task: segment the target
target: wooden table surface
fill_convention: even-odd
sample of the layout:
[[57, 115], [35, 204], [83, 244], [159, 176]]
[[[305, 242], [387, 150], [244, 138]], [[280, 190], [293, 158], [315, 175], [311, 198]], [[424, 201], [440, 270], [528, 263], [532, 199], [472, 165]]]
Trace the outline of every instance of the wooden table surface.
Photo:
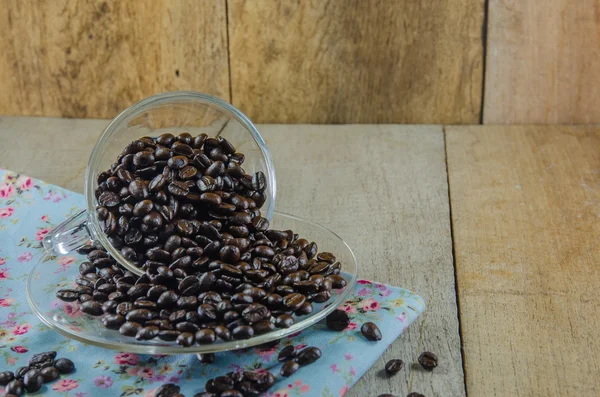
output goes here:
[[[597, 294], [600, 272], [595, 264], [600, 258], [600, 127], [538, 127], [363, 125], [341, 126], [289, 125], [259, 125], [274, 157], [278, 186], [277, 208], [326, 224], [344, 238], [354, 250], [361, 267], [361, 276], [414, 290], [427, 301], [428, 311], [400, 337], [348, 394], [352, 397], [375, 396], [385, 392], [401, 397], [414, 390], [430, 396], [591, 396], [600, 394], [600, 299]], [[89, 120], [0, 117], [0, 165], [81, 192], [89, 152], [107, 122], [103, 120]], [[414, 365], [418, 354], [427, 349], [440, 356], [440, 366], [431, 374]], [[391, 358], [401, 358], [410, 365], [393, 379], [382, 376], [383, 364]]]

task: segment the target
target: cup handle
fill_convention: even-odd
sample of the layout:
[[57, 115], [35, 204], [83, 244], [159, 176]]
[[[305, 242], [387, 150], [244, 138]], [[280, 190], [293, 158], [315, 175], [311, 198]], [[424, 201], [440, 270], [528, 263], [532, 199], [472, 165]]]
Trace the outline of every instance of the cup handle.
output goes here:
[[92, 237], [87, 225], [88, 221], [87, 212], [83, 210], [64, 221], [47, 234], [43, 239], [42, 244], [48, 254], [55, 255], [64, 255], [75, 250], [93, 245]]

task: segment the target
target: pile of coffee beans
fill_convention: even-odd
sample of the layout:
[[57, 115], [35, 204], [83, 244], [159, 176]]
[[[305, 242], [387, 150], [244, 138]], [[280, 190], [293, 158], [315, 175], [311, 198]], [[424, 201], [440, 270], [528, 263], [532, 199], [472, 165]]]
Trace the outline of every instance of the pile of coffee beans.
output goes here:
[[36, 392], [41, 389], [42, 385], [45, 383], [51, 382], [59, 378], [60, 374], [67, 374], [72, 373], [75, 369], [73, 362], [66, 358], [55, 359], [57, 354], [54, 350], [33, 355], [30, 359], [27, 366], [20, 367], [14, 373], [10, 371], [5, 371], [0, 373], [0, 385], [5, 386], [5, 390], [6, 396], [14, 395], [18, 396], [22, 395], [25, 391], [32, 393]]

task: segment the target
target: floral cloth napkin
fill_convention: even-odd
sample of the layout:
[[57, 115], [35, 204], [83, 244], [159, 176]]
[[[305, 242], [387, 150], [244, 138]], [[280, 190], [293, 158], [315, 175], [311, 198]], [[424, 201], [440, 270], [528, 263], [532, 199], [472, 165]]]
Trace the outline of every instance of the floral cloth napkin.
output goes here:
[[[283, 341], [279, 345], [269, 349], [250, 348], [245, 350], [218, 354], [214, 364], [200, 364], [195, 355], [162, 356], [142, 355], [108, 350], [67, 339], [47, 327], [31, 312], [26, 300], [25, 280], [33, 265], [44, 256], [41, 239], [57, 224], [84, 206], [83, 196], [23, 175], [0, 169], [0, 370], [14, 370], [24, 365], [32, 354], [49, 350], [57, 350], [59, 356], [71, 358], [76, 364], [76, 372], [46, 385], [34, 395], [74, 397], [107, 396], [153, 396], [156, 389], [163, 383], [172, 382], [179, 384], [183, 394], [189, 397], [203, 390], [207, 380], [230, 371], [270, 369], [277, 375], [279, 370], [276, 357], [280, 349], [290, 344], [301, 348], [308, 345], [319, 347], [323, 353], [322, 358], [288, 378], [279, 378], [266, 397], [308, 396], [337, 397], [343, 395], [359, 379], [390, 344], [423, 312], [425, 305], [420, 297], [404, 289], [364, 280], [358, 281], [352, 298], [341, 307], [353, 317], [349, 327], [343, 332], [329, 331], [322, 322]], [[360, 334], [360, 325], [368, 320], [377, 323], [384, 335], [380, 342], [369, 342]], [[73, 257], [65, 256], [59, 259], [62, 266], [69, 267], [74, 261]]]

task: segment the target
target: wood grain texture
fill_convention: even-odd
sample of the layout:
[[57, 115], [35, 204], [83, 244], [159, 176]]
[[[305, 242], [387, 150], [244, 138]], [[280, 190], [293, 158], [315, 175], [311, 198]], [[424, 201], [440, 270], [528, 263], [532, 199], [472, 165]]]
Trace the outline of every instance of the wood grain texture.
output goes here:
[[94, 118], [111, 118], [130, 105], [145, 97], [161, 92], [179, 90], [194, 90], [206, 92], [229, 100], [229, 85], [227, 51], [225, 0], [213, 1], [180, 0], [171, 2], [165, 0], [137, 1], [65, 1], [7, 0], [0, 9], [0, 92], [0, 115], [37, 115]]
[[600, 246], [600, 127], [447, 127], [447, 151], [460, 312], [467, 378], [467, 390], [470, 396], [600, 396], [600, 299], [598, 295]]
[[600, 70], [597, 66], [600, 61], [600, 3], [595, 0], [547, 0], [541, 4], [535, 0], [490, 0], [489, 6], [484, 118], [485, 124], [587, 124], [600, 122], [600, 89]]
[[[361, 276], [411, 289], [422, 296], [427, 304], [427, 311], [386, 352], [347, 395], [353, 397], [377, 395], [387, 392], [401, 397], [411, 391], [418, 391], [428, 396], [464, 396], [464, 380], [461, 360], [451, 247], [450, 226], [442, 127], [430, 126], [305, 126], [260, 125], [261, 130], [273, 154], [278, 180], [277, 210], [293, 213], [323, 223], [338, 233], [354, 250], [361, 268]], [[83, 188], [83, 173], [88, 155], [103, 125], [101, 121], [66, 120], [25, 118], [0, 118], [0, 165], [79, 191]], [[441, 364], [434, 374], [425, 372], [413, 364], [422, 350], [432, 350], [440, 356]], [[402, 358], [408, 367], [392, 378], [381, 375], [385, 362], [393, 358]], [[15, 133], [28, 138], [15, 150], [9, 149]], [[59, 151], [64, 154], [59, 157], [52, 154]]]
[[233, 103], [257, 122], [304, 123], [478, 123], [481, 107], [483, 0], [416, 1], [394, 0], [321, 0], [276, 2], [261, 0], [252, 1], [228, 0], [232, 96]]
[[[418, 391], [427, 396], [464, 396], [464, 385], [455, 296], [443, 134], [440, 126], [314, 126], [266, 125], [259, 126], [273, 154], [277, 176], [277, 209], [325, 224], [340, 235], [355, 251], [362, 277], [405, 287], [421, 295], [427, 304], [427, 311], [387, 351], [347, 395], [353, 397], [375, 396], [386, 392], [401, 397], [411, 391]], [[424, 371], [417, 365], [411, 366], [423, 350], [434, 351], [442, 362], [433, 374]], [[407, 364], [407, 369], [391, 378], [381, 375], [385, 364], [391, 358], [402, 358]]]

